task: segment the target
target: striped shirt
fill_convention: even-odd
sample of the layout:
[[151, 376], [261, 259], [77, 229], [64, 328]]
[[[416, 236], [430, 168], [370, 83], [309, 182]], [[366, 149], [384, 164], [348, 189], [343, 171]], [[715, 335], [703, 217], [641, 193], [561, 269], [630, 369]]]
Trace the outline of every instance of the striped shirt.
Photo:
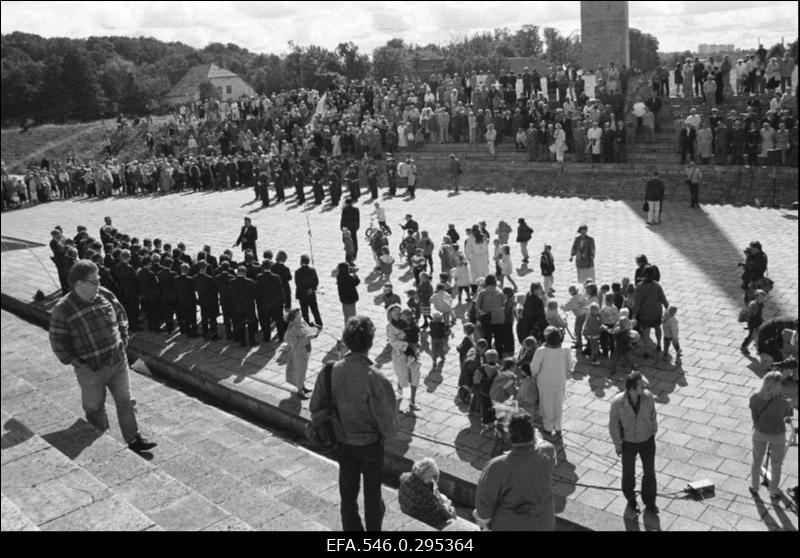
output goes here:
[[60, 299], [52, 311], [49, 332], [50, 341], [53, 352], [62, 363], [74, 365], [87, 364], [95, 371], [111, 362], [114, 353], [122, 343], [128, 344], [128, 320], [126, 312], [114, 294], [103, 287], [99, 287], [97, 294], [92, 301], [86, 301], [73, 291]]

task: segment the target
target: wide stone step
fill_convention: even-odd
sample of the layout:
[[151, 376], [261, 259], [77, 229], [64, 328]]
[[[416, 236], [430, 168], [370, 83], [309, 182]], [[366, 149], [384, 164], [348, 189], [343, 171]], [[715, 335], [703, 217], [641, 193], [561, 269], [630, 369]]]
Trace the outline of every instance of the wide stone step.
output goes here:
[[[156, 523], [106, 484], [90, 473], [10, 414], [2, 410], [3, 442], [2, 454], [3, 530], [86, 530], [90, 531], [113, 530], [136, 531], [157, 529]], [[84, 440], [100, 437], [100, 433], [85, 422], [75, 421], [70, 436]], [[21, 389], [19, 383], [13, 389]]]
[[[3, 413], [13, 412], [13, 416], [3, 417], [4, 428], [18, 438], [39, 438], [43, 444], [31, 445], [34, 452], [3, 464], [3, 491], [43, 530], [197, 530], [223, 528], [235, 523], [239, 528], [250, 531], [251, 527], [148, 461], [128, 450], [124, 444], [99, 431], [83, 419], [64, 408], [29, 383], [3, 369], [4, 383], [14, 395], [7, 398], [4, 388]], [[29, 470], [36, 470], [38, 476], [30, 477]]]
[[[26, 420], [41, 426], [47, 440], [75, 462], [74, 466], [85, 470], [122, 496], [147, 517], [152, 525], [171, 530], [223, 529], [228, 530], [337, 530], [341, 528], [338, 487], [338, 467], [335, 462], [158, 382], [135, 374], [131, 375], [132, 392], [137, 400], [137, 413], [140, 424], [159, 444], [149, 461], [140, 458], [106, 434], [101, 434], [81, 419], [71, 418], [81, 412], [73, 378], [63, 375], [48, 377], [36, 371], [22, 371], [19, 378], [7, 369], [15, 367], [3, 362], [3, 405], [15, 409], [25, 406]], [[383, 527], [388, 530], [433, 530], [399, 511], [396, 491], [383, 487], [388, 510]], [[119, 430], [111, 404], [109, 409], [110, 433], [118, 437]], [[50, 431], [71, 422], [72, 426], [54, 433]], [[65, 403], [67, 409], [60, 409], [54, 400]], [[73, 529], [80, 527], [64, 526], [60, 528]]]

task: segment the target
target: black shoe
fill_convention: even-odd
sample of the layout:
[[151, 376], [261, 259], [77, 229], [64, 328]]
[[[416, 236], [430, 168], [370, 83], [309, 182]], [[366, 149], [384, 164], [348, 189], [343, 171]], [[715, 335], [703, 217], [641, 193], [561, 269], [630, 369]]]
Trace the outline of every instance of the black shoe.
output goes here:
[[660, 510], [659, 509], [655, 504], [651, 505], [646, 505], [645, 508], [645, 513], [654, 514], [658, 514]]
[[307, 395], [301, 391], [302, 392], [296, 392], [295, 395], [301, 400], [306, 400], [309, 398], [308, 395]]
[[629, 510], [638, 515], [641, 511], [637, 503], [635, 502], [628, 502], [628, 506], [627, 506]]
[[140, 453], [151, 449], [157, 446], [157, 442], [152, 442], [146, 439], [141, 437], [138, 433], [136, 437], [132, 442], [128, 444], [128, 448], [132, 451], [136, 453]]

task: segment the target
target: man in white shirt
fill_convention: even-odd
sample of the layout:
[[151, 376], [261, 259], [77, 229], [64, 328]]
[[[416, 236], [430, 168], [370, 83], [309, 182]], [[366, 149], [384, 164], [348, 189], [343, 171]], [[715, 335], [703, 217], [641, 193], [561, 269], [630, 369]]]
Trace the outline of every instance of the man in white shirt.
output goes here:
[[695, 130], [699, 129], [699, 126], [702, 120], [701, 116], [697, 114], [696, 109], [692, 108], [689, 115], [686, 119], [686, 123], [695, 128]]
[[601, 147], [602, 129], [599, 128], [596, 121], [594, 121], [591, 128], [587, 132], [587, 138], [591, 147], [592, 161], [593, 163], [600, 162], [601, 152]]
[[399, 186], [407, 188], [408, 184], [409, 169], [409, 165], [410, 157], [408, 157], [406, 161], [399, 161], [397, 168], [397, 175], [401, 180]]

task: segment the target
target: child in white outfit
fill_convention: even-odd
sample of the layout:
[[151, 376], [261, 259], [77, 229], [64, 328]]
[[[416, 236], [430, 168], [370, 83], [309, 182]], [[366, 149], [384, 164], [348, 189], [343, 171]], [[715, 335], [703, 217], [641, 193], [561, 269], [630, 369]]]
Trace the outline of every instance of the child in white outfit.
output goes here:
[[664, 338], [664, 343], [663, 360], [669, 360], [669, 348], [671, 344], [674, 347], [676, 352], [676, 364], [680, 362], [681, 352], [679, 341], [679, 325], [676, 317], [677, 307], [673, 306], [669, 306], [666, 314], [663, 319], [662, 326]]

